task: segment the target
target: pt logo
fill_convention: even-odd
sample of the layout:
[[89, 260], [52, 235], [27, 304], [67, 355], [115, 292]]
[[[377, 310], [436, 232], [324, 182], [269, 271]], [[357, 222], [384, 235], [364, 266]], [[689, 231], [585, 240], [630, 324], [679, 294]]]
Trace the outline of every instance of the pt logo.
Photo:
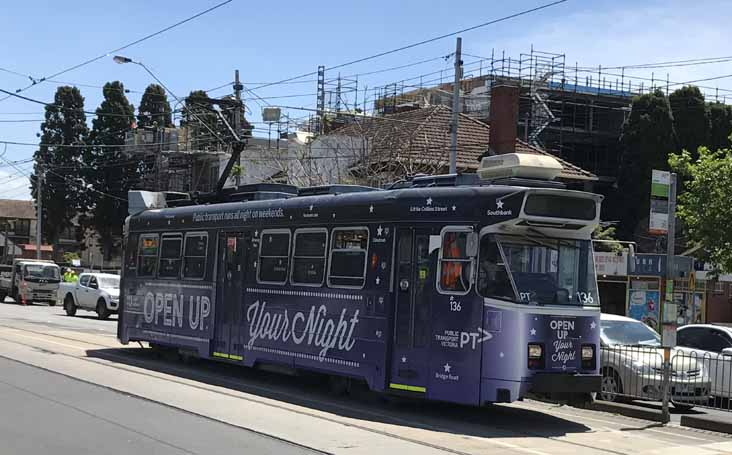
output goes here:
[[460, 332], [460, 349], [467, 345], [471, 345], [471, 349], [476, 349], [477, 345], [485, 341], [492, 339], [492, 334], [479, 327], [478, 327], [476, 332]]

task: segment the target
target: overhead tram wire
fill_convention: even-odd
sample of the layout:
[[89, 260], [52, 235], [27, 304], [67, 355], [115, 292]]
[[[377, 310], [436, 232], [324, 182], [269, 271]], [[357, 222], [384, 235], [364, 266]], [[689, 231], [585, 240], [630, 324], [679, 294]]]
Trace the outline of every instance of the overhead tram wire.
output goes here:
[[14, 97], [30, 102], [46, 106], [54, 106], [60, 109], [68, 111], [74, 111], [81, 112], [88, 115], [98, 116], [117, 117], [130, 117], [126, 114], [104, 113], [98, 113], [81, 109], [73, 108], [65, 108], [58, 105], [54, 103], [50, 103], [42, 101], [22, 95], [5, 90], [0, 87], [0, 93], [4, 93], [8, 95], [8, 97]]
[[[44, 172], [46, 172], [56, 176], [64, 180], [69, 184], [75, 185], [79, 188], [86, 191], [92, 191], [103, 196], [119, 200], [126, 202], [127, 200], [111, 194], [95, 189], [91, 184], [87, 185], [70, 179], [63, 175], [55, 172], [45, 166], [44, 167]], [[24, 173], [20, 168], [14, 167], [22, 174], [29, 178], [31, 177], [31, 174]], [[7, 163], [9, 163], [9, 161], [0, 155], [0, 158]]]
[[[526, 15], [564, 3], [569, 0], [556, 0], [536, 7], [505, 16], [463, 29], [424, 40], [397, 48], [347, 62], [334, 66], [326, 68], [326, 71], [330, 71], [395, 53], [457, 35], [463, 33]], [[259, 89], [270, 86], [282, 84], [306, 77], [317, 75], [317, 70], [300, 75], [291, 77], [257, 87], [255, 89]]]
[[[145, 41], [186, 23], [196, 19], [229, 3], [234, 0], [225, 0], [207, 9], [155, 32], [142, 37], [132, 42], [126, 44], [118, 48], [109, 51], [103, 54], [67, 68], [57, 72], [51, 75], [34, 81], [29, 85], [23, 88], [16, 90], [16, 94], [22, 92], [45, 81], [95, 62], [116, 53]], [[0, 103], [10, 97], [10, 95], [0, 99]]]

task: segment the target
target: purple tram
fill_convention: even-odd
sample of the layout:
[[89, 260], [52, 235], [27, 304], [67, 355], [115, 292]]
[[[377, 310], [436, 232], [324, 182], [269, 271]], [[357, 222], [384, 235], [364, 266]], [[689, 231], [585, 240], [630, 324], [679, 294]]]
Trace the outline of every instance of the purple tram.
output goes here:
[[[125, 226], [125, 246], [118, 337], [123, 344], [140, 340], [189, 355], [247, 366], [321, 372], [342, 381], [363, 380], [371, 390], [472, 405], [514, 401], [530, 393], [557, 400], [584, 399], [601, 388], [598, 367], [600, 310], [590, 234], [599, 222], [601, 195], [566, 189], [561, 183], [536, 177], [557, 175], [544, 161], [524, 167], [525, 155], [485, 160], [478, 174], [419, 177], [399, 182], [386, 189], [341, 185], [300, 189], [282, 184], [243, 185], [222, 195], [228, 202], [203, 203], [190, 198], [166, 203], [159, 193], [130, 192], [131, 205], [154, 197], [163, 201], [129, 217]], [[505, 165], [511, 157], [518, 165]]]

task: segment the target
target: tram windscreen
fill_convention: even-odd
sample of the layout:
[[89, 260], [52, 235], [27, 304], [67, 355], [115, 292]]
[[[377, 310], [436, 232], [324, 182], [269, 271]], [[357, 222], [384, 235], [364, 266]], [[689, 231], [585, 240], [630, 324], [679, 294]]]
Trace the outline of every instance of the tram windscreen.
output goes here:
[[560, 239], [535, 236], [500, 236], [496, 239], [499, 246], [512, 282], [518, 294], [518, 301], [533, 304], [578, 305], [599, 305], [591, 240]]

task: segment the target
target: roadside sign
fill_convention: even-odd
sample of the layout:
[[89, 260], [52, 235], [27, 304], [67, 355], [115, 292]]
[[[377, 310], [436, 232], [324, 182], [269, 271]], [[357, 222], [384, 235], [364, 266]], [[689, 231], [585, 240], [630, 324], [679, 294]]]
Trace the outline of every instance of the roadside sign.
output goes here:
[[651, 192], [649, 226], [649, 233], [659, 235], [664, 235], [668, 233], [669, 203], [669, 199], [671, 176], [670, 172], [663, 171], [652, 169]]

